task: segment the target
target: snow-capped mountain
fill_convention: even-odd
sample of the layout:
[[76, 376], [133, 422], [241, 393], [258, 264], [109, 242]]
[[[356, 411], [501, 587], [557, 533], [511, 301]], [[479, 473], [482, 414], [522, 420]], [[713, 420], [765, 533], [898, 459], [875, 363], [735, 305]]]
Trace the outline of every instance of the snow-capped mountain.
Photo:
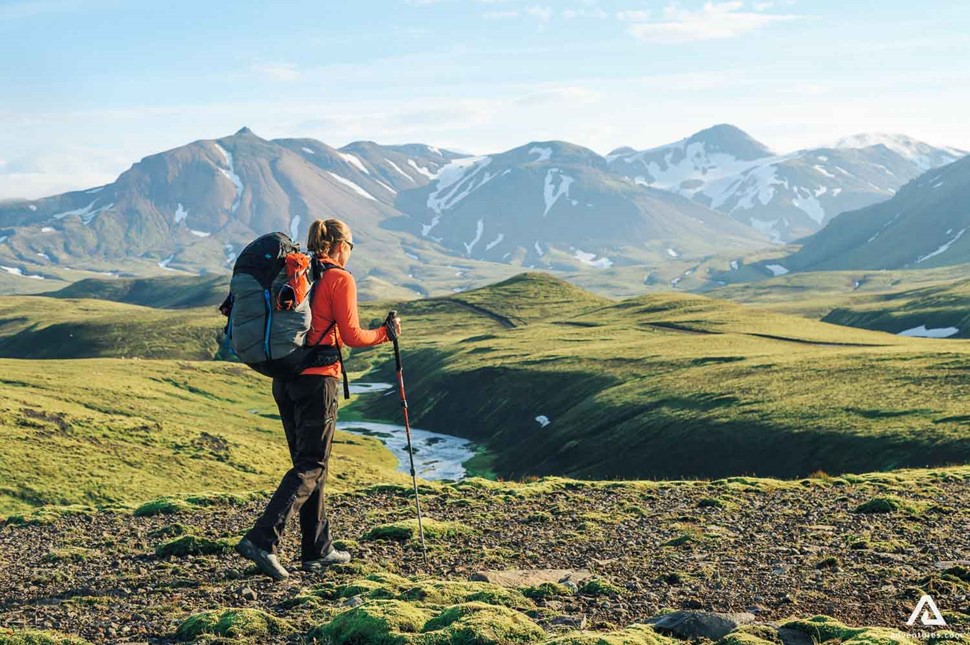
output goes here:
[[912, 138], [902, 134], [868, 133], [861, 133], [839, 139], [833, 147], [855, 149], [866, 148], [881, 145], [916, 164], [922, 172], [950, 163], [966, 154], [965, 152], [951, 147], [938, 148]]
[[641, 184], [675, 192], [724, 213], [761, 231], [779, 243], [809, 235], [819, 230], [838, 214], [890, 198], [900, 186], [929, 168], [949, 163], [963, 155], [961, 151], [945, 148], [936, 148], [900, 135], [859, 135], [845, 139], [833, 147], [803, 150], [787, 154], [776, 154], [733, 125], [718, 125], [670, 145], [637, 152], [624, 147], [608, 155], [611, 170]]
[[573, 262], [608, 268], [616, 259], [636, 260], [698, 254], [763, 245], [768, 241], [756, 232], [724, 215], [669, 192], [644, 186], [610, 172], [608, 160], [588, 149], [560, 141], [532, 143], [498, 154], [453, 160], [424, 188], [400, 194], [395, 206], [408, 216], [387, 223], [436, 241], [457, 255], [501, 262], [512, 261], [529, 265], [569, 267]]
[[161, 268], [216, 271], [230, 268], [237, 252], [257, 235], [274, 230], [286, 231], [296, 240], [303, 241], [312, 218], [337, 216], [348, 220], [360, 236], [383, 248], [384, 256], [406, 261], [401, 236], [382, 229], [381, 221], [399, 214], [393, 206], [398, 191], [386, 176], [385, 167], [401, 166], [401, 183], [420, 185], [429, 180], [430, 168], [438, 168], [457, 154], [421, 146], [394, 146], [383, 158], [375, 145], [366, 159], [313, 140], [266, 141], [245, 128], [231, 136], [213, 140], [203, 140], [144, 158], [106, 186], [36, 200], [0, 205], [0, 253], [33, 264], [79, 264], [74, 260], [140, 258], [155, 261]]
[[857, 211], [845, 213], [834, 218], [826, 228], [808, 239], [798, 252], [777, 262], [792, 271], [816, 270], [925, 268], [970, 262], [970, 157], [965, 157], [951, 164], [931, 170], [903, 186], [892, 199]]

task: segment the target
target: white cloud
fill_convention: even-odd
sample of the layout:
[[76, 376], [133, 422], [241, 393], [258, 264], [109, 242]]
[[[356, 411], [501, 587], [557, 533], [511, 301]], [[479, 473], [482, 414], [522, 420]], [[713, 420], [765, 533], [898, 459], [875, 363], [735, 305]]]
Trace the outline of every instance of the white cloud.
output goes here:
[[533, 5], [526, 8], [524, 11], [526, 15], [537, 18], [539, 21], [544, 23], [549, 21], [553, 15], [553, 9], [548, 6]]
[[682, 9], [676, 4], [667, 5], [663, 14], [663, 21], [635, 21], [629, 28], [630, 33], [643, 41], [663, 43], [678, 43], [695, 41], [734, 38], [773, 24], [797, 19], [802, 16], [783, 14], [769, 14], [756, 11], [744, 11], [744, 2], [736, 1], [727, 2], [706, 2], [701, 9], [694, 11]]
[[518, 10], [501, 10], [499, 11], [490, 11], [483, 14], [484, 18], [492, 20], [510, 19], [519, 17], [520, 14]]
[[607, 17], [608, 15], [605, 11], [599, 8], [592, 8], [590, 9], [569, 9], [562, 11], [562, 16], [567, 19], [588, 18], [602, 19]]
[[633, 22], [643, 22], [650, 19], [651, 13], [649, 10], [625, 10], [623, 11], [619, 11], [616, 15], [619, 20]]
[[291, 63], [260, 63], [252, 66], [253, 71], [265, 79], [276, 81], [293, 81], [298, 79], [301, 75], [295, 64]]

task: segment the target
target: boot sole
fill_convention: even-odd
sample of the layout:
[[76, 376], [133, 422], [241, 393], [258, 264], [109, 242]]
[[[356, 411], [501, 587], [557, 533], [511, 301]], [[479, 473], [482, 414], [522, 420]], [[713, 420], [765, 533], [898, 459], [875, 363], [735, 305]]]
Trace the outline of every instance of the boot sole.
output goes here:
[[251, 542], [241, 541], [235, 547], [236, 552], [255, 563], [258, 568], [265, 574], [277, 581], [281, 581], [290, 575], [285, 570], [281, 572], [274, 568], [261, 554]]

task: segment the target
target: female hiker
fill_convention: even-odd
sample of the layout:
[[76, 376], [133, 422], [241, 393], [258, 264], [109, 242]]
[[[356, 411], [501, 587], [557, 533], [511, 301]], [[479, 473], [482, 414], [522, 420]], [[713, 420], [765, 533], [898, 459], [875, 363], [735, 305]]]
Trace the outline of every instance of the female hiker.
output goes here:
[[[331, 564], [350, 561], [350, 553], [334, 549], [324, 498], [324, 488], [338, 408], [338, 386], [342, 365], [335, 363], [326, 366], [306, 368], [296, 377], [274, 378], [272, 389], [282, 421], [293, 465], [283, 478], [262, 515], [237, 546], [239, 553], [255, 562], [263, 572], [280, 581], [289, 575], [275, 556], [286, 522], [298, 513], [302, 538], [302, 568], [306, 571], [319, 571]], [[317, 276], [311, 302], [312, 324], [305, 344], [359, 347], [373, 346], [391, 340], [387, 323], [374, 330], [361, 329], [358, 320], [356, 286], [353, 276], [344, 268], [354, 248], [351, 230], [344, 222], [334, 219], [314, 221], [309, 228], [307, 248], [321, 266], [332, 265]], [[392, 335], [400, 334], [400, 322], [395, 319]]]

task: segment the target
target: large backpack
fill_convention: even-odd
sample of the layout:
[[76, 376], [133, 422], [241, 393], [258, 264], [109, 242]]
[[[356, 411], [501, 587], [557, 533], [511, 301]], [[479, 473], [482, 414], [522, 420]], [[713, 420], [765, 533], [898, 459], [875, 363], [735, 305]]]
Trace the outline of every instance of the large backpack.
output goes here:
[[[244, 248], [235, 263], [230, 284], [230, 294], [220, 309], [228, 316], [226, 342], [238, 359], [265, 376], [276, 377], [295, 376], [308, 367], [342, 362], [339, 348], [331, 346], [307, 347], [304, 342], [311, 325], [312, 278], [318, 278], [317, 273], [337, 265], [314, 266], [311, 276], [310, 260], [285, 233], [276, 232], [259, 237]], [[330, 331], [329, 326], [323, 337]]]

